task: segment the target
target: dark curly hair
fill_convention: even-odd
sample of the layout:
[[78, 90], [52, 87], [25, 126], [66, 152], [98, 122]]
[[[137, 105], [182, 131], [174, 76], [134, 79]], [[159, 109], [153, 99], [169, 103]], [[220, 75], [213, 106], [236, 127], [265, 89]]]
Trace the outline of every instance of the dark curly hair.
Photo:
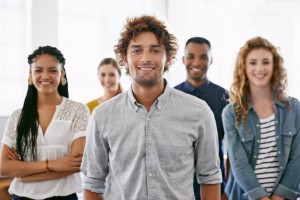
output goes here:
[[[171, 64], [175, 62], [175, 57], [178, 49], [177, 40], [175, 36], [167, 31], [165, 24], [154, 16], [144, 15], [138, 17], [128, 18], [124, 27], [120, 35], [120, 39], [115, 47], [114, 51], [116, 55], [118, 63], [122, 66], [124, 66], [124, 59], [127, 54], [127, 49], [130, 41], [136, 37], [139, 34], [143, 32], [150, 32], [154, 33], [156, 37], [160, 44], [161, 44], [165, 47], [167, 56], [171, 61], [169, 65], [165, 66], [164, 71], [168, 71]], [[129, 75], [129, 70], [126, 66], [126, 74]]]
[[[36, 160], [37, 156], [36, 147], [36, 140], [38, 132], [38, 125], [37, 120], [38, 122], [37, 101], [37, 90], [34, 85], [28, 85], [28, 88], [17, 127], [17, 149], [19, 156], [21, 160], [25, 160], [27, 158], [31, 160]], [[56, 58], [58, 62], [62, 65], [62, 69], [65, 71], [64, 64], [65, 66], [65, 59], [63, 55], [57, 48], [49, 46], [43, 46], [45, 47], [40, 47], [28, 56], [28, 62], [31, 68], [31, 64], [36, 61], [39, 56], [45, 54], [50, 55]], [[66, 72], [64, 76], [67, 84], [63, 85], [59, 84], [58, 91], [60, 95], [68, 98], [69, 94], [68, 93], [68, 84]]]

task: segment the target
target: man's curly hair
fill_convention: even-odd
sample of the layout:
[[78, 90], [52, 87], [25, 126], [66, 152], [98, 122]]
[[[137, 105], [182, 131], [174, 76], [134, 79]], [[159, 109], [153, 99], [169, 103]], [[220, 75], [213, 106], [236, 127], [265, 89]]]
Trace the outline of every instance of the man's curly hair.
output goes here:
[[[160, 44], [164, 46], [166, 51], [167, 57], [170, 61], [169, 65], [165, 66], [164, 71], [168, 71], [171, 64], [175, 62], [175, 57], [178, 49], [177, 40], [175, 36], [167, 31], [165, 24], [154, 16], [147, 15], [143, 15], [139, 17], [128, 18], [120, 35], [120, 38], [114, 50], [115, 54], [116, 54], [117, 60], [120, 66], [125, 66], [124, 59], [127, 54], [127, 49], [130, 41], [135, 38], [139, 34], [145, 32], [152, 32], [156, 37]], [[126, 66], [126, 74], [129, 75], [129, 70]]]

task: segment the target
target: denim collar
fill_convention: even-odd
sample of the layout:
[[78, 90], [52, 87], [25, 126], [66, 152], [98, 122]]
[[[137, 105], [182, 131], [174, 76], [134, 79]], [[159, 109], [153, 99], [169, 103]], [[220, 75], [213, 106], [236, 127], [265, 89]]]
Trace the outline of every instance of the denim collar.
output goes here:
[[[286, 106], [283, 102], [279, 101], [277, 97], [274, 97], [274, 106], [286, 107], [284, 106]], [[253, 103], [250, 99], [248, 111], [250, 111], [252, 109], [253, 110], [254, 109], [253, 104]]]

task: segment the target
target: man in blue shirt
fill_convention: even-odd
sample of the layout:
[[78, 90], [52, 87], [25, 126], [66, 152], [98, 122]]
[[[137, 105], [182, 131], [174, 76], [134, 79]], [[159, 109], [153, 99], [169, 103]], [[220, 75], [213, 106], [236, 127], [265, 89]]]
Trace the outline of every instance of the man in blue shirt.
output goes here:
[[[176, 86], [175, 88], [179, 90], [197, 97], [205, 101], [209, 106], [213, 112], [215, 117], [216, 122], [218, 131], [219, 143], [219, 150], [220, 166], [222, 171], [223, 181], [221, 185], [222, 197], [224, 193], [225, 181], [225, 174], [223, 154], [222, 141], [224, 137], [224, 131], [221, 116], [223, 108], [228, 104], [228, 93], [225, 89], [220, 86], [215, 84], [208, 80], [207, 76], [207, 72], [209, 67], [212, 63], [213, 59], [212, 60], [211, 46], [210, 42], [206, 39], [201, 37], [194, 37], [189, 39], [186, 43], [185, 50], [185, 54], [182, 59], [187, 71], [187, 80]], [[200, 200], [200, 187], [195, 175], [194, 180], [194, 191], [196, 200]]]

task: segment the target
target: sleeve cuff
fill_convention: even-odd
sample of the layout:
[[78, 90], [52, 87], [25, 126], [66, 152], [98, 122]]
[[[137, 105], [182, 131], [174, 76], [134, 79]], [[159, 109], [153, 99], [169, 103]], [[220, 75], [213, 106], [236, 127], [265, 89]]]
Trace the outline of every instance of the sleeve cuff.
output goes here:
[[7, 137], [4, 136], [2, 140], [2, 143], [5, 144], [10, 147], [16, 148], [16, 143], [12, 141], [12, 140]]
[[72, 139], [72, 143], [75, 139], [82, 137], [85, 137], [86, 136], [86, 132], [85, 131], [82, 131], [75, 133]]
[[82, 185], [83, 189], [88, 190], [95, 193], [99, 193], [103, 194], [105, 190], [105, 179], [104, 181], [88, 177], [84, 174], [83, 177]]
[[222, 183], [222, 175], [220, 169], [217, 173], [209, 176], [202, 176], [198, 174], [196, 174], [197, 180], [199, 184], [215, 184]]
[[290, 189], [284, 186], [285, 185], [278, 184], [278, 185], [275, 190], [273, 194], [275, 194], [279, 196], [284, 197], [286, 199], [295, 199], [300, 196], [300, 193], [299, 193], [296, 191]]
[[253, 189], [247, 192], [242, 195], [243, 197], [243, 199], [258, 199], [264, 197], [268, 197], [269, 195], [264, 188], [260, 187]]

